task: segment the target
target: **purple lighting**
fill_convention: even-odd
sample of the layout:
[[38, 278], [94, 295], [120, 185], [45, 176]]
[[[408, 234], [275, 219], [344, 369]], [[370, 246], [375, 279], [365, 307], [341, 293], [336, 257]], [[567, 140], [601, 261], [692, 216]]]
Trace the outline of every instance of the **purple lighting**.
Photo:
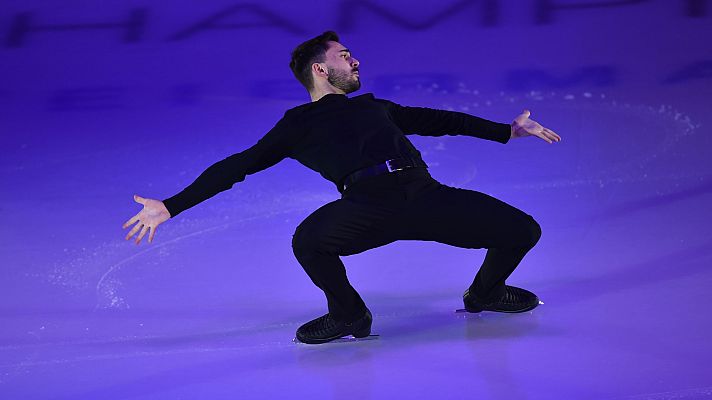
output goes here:
[[[706, 1], [460, 1], [456, 0], [200, 2], [101, 1], [97, 2], [8, 1], [0, 4], [0, 52], [3, 82], [0, 86], [0, 215], [3, 220], [0, 292], [0, 399], [505, 399], [712, 399], [712, 314], [706, 309], [712, 282], [711, 188], [712, 60], [712, 9]], [[394, 202], [377, 209], [348, 208], [359, 216], [327, 231], [306, 220], [343, 197], [331, 177], [348, 171], [309, 169], [307, 157], [330, 157], [332, 165], [348, 164], [348, 154], [379, 158], [353, 138], [374, 114], [393, 123], [375, 130], [370, 140], [403, 152], [418, 151], [433, 179], [444, 185], [493, 197], [533, 217], [541, 231], [520, 213], [508, 220], [470, 196], [399, 204], [432, 190], [431, 186], [374, 192]], [[323, 147], [294, 145], [283, 159], [165, 221], [136, 245], [121, 226], [144, 208], [134, 197], [160, 201], [180, 193], [215, 163], [243, 152], [269, 164], [274, 152], [248, 153], [269, 131], [322, 135], [320, 142], [349, 147], [353, 152], [323, 154]], [[337, 265], [315, 258], [335, 252], [373, 318], [369, 335], [357, 340], [349, 335], [320, 345], [295, 341], [297, 328], [330, 311], [328, 298], [301, 265]], [[348, 51], [313, 72], [354, 92], [326, 95], [319, 104], [364, 101], [367, 117], [350, 119], [339, 111], [284, 114], [313, 100], [289, 68], [291, 52], [299, 43], [332, 29]], [[542, 303], [525, 313], [466, 312], [463, 295], [490, 254], [478, 244], [498, 238], [499, 257], [523, 257], [505, 283], [534, 292]], [[409, 119], [392, 104], [469, 114], [500, 125], [463, 125], [459, 133], [430, 129], [436, 118]], [[563, 139], [552, 143], [535, 136], [511, 137], [511, 123], [524, 114]], [[388, 163], [400, 185], [414, 168], [401, 160]], [[366, 226], [373, 229], [358, 239], [384, 244], [364, 251], [348, 235]], [[402, 124], [419, 131], [405, 141], [384, 139]], [[391, 243], [387, 232], [419, 216], [428, 223], [408, 225]], [[341, 304], [341, 297], [330, 304], [334, 310], [360, 310], [358, 302]], [[447, 216], [455, 209], [468, 210], [459, 219]], [[235, 167], [226, 179], [241, 176]], [[478, 222], [495, 220], [483, 230]]]

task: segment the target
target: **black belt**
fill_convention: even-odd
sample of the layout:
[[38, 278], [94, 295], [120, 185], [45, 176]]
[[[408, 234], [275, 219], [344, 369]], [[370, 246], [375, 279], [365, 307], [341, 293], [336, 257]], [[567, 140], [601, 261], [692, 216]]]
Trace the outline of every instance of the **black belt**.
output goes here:
[[408, 157], [403, 158], [398, 158], [387, 160], [385, 162], [358, 170], [346, 176], [343, 180], [342, 187], [342, 191], [354, 183], [366, 177], [378, 175], [388, 172], [392, 172], [415, 167], [423, 167], [427, 168], [427, 166], [424, 162]]

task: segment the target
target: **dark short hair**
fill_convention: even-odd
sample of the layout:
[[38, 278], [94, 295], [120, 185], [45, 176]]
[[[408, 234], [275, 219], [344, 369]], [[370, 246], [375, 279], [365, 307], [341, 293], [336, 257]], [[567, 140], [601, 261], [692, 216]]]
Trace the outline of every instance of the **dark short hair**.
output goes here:
[[297, 79], [308, 91], [312, 90], [314, 85], [311, 72], [311, 64], [325, 61], [325, 54], [328, 48], [327, 41], [339, 41], [338, 35], [333, 31], [327, 31], [319, 35], [306, 41], [297, 46], [293, 51], [291, 55], [290, 68]]

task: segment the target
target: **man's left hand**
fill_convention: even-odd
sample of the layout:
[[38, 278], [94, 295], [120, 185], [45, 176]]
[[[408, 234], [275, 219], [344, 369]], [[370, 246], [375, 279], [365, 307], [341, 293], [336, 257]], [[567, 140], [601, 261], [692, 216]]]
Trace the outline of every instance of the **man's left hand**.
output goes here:
[[545, 128], [535, 121], [529, 119], [530, 111], [525, 109], [522, 114], [516, 117], [511, 124], [511, 134], [510, 138], [515, 138], [529, 136], [536, 136], [550, 143], [559, 142], [562, 138], [552, 130]]

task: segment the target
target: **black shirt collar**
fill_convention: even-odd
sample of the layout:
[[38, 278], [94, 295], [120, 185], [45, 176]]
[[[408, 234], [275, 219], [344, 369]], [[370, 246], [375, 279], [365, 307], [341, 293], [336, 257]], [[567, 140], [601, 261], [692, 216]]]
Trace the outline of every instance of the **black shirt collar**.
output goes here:
[[328, 93], [323, 96], [318, 100], [314, 103], [318, 103], [324, 101], [336, 100], [351, 99], [359, 97], [371, 95], [370, 91], [369, 93], [365, 93], [360, 95], [349, 98], [347, 95], [338, 93]]
[[327, 93], [318, 100], [316, 102], [320, 102], [324, 100], [343, 99], [347, 99], [348, 98], [345, 94], [335, 93]]

